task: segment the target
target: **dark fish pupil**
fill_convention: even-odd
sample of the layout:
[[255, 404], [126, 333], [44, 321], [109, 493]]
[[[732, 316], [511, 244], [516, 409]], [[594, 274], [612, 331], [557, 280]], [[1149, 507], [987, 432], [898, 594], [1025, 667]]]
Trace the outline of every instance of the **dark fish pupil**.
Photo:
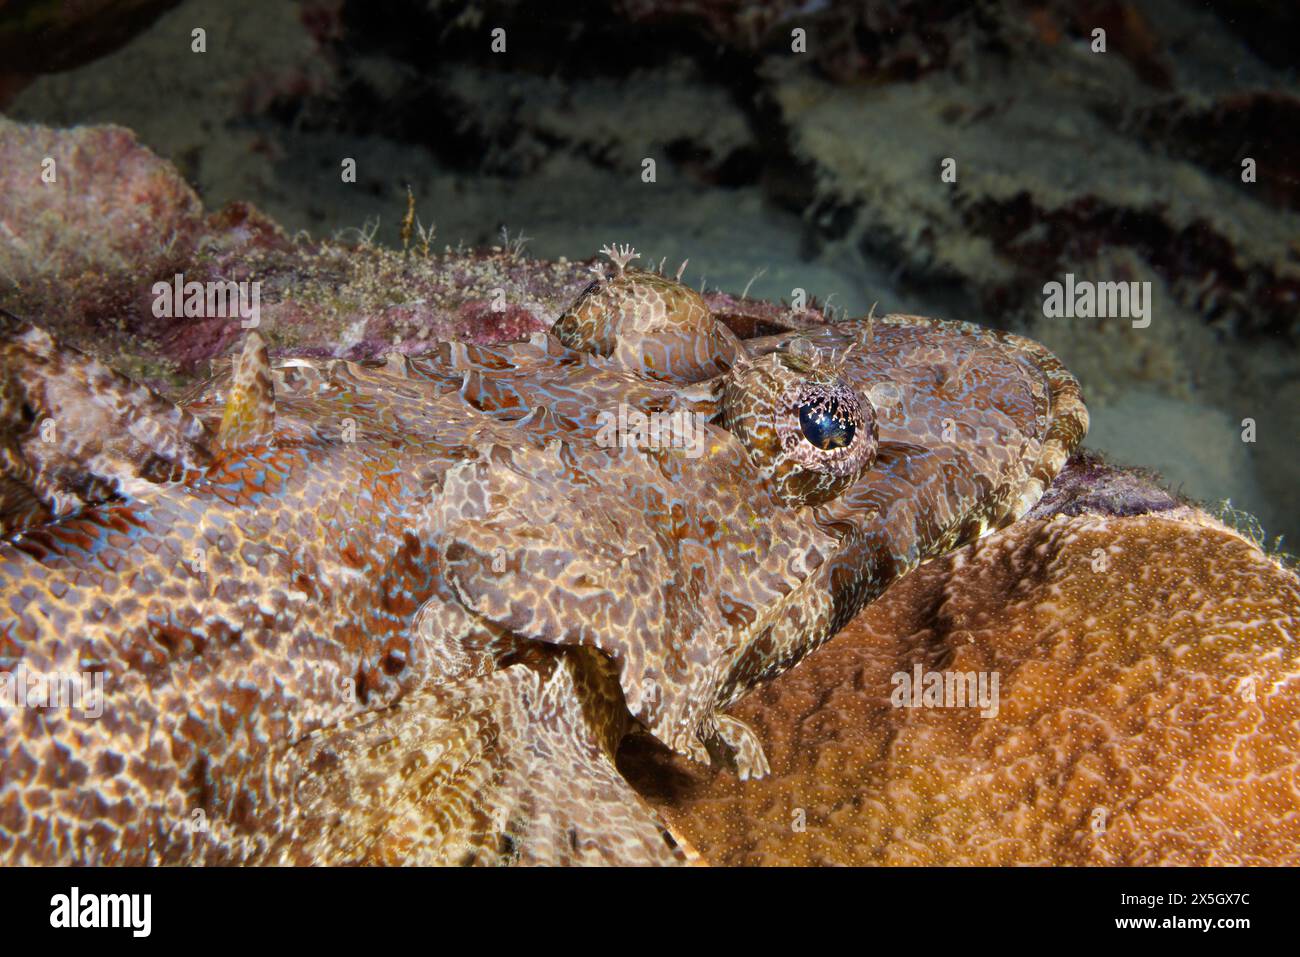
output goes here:
[[852, 441], [856, 430], [851, 420], [846, 417], [836, 417], [838, 410], [834, 405], [828, 406], [824, 403], [802, 405], [799, 410], [800, 423], [803, 434], [814, 446], [822, 450], [829, 450], [848, 446]]

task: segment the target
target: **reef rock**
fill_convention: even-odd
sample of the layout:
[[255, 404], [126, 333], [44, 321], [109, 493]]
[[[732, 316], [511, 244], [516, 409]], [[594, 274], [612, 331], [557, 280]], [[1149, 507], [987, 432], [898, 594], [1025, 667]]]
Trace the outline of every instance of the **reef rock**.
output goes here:
[[[172, 165], [139, 143], [132, 132], [112, 125], [58, 130], [0, 119], [0, 307], [35, 320], [60, 338], [170, 396], [178, 397], [208, 374], [208, 362], [228, 354], [248, 326], [243, 315], [156, 316], [155, 283], [257, 283], [258, 325], [273, 354], [372, 360], [393, 351], [419, 355], [452, 338], [487, 344], [518, 340], [543, 329], [594, 278], [591, 263], [537, 260], [523, 255], [519, 243], [475, 251], [432, 246], [433, 229], [412, 220], [407, 250], [378, 246], [364, 230], [351, 230], [351, 241], [292, 236], [250, 204], [237, 202], [210, 213]], [[746, 335], [763, 335], [816, 324], [823, 318], [812, 308], [793, 308], [713, 292], [704, 299]], [[52, 181], [41, 178], [49, 158]]]

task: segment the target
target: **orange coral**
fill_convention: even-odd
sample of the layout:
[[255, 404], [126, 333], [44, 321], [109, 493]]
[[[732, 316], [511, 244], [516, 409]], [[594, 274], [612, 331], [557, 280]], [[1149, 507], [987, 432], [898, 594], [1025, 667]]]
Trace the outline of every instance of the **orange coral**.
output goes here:
[[[1300, 581], [1245, 540], [1194, 512], [1180, 518], [1087, 516], [1021, 523], [920, 569], [897, 584], [830, 643], [733, 710], [758, 732], [773, 768], [771, 779], [740, 783], [731, 774], [700, 772], [636, 746], [623, 761], [634, 774], [655, 765], [660, 803], [674, 824], [712, 863], [979, 864], [1275, 864], [1300, 862], [1300, 794], [1296, 779], [1300, 740], [1296, 639], [1300, 629]], [[997, 714], [983, 718], [978, 707], [893, 707], [896, 674], [912, 675], [918, 663], [926, 672], [998, 675]]]

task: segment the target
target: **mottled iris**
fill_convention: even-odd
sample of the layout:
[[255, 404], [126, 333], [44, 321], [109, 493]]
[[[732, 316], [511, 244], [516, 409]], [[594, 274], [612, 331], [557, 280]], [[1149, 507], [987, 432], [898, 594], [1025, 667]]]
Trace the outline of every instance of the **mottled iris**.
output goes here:
[[852, 441], [856, 430], [851, 418], [843, 413], [838, 404], [832, 400], [813, 403], [806, 403], [799, 407], [799, 415], [801, 430], [809, 442], [819, 449], [824, 450], [847, 447]]

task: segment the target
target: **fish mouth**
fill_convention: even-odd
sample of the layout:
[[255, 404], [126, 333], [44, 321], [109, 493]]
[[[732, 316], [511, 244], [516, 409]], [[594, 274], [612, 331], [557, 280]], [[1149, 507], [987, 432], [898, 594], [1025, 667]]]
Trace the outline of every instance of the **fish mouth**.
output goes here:
[[790, 348], [801, 339], [830, 355], [857, 344], [840, 373], [874, 409], [880, 433], [875, 459], [852, 484], [830, 501], [800, 512], [837, 543], [822, 563], [782, 601], [779, 610], [740, 644], [721, 687], [722, 707], [759, 682], [782, 673], [836, 633], [866, 605], [914, 567], [1015, 521], [1035, 504], [1087, 433], [1088, 417], [1078, 382], [1051, 351], [1032, 340], [970, 324], [893, 314], [746, 341], [754, 356]]

